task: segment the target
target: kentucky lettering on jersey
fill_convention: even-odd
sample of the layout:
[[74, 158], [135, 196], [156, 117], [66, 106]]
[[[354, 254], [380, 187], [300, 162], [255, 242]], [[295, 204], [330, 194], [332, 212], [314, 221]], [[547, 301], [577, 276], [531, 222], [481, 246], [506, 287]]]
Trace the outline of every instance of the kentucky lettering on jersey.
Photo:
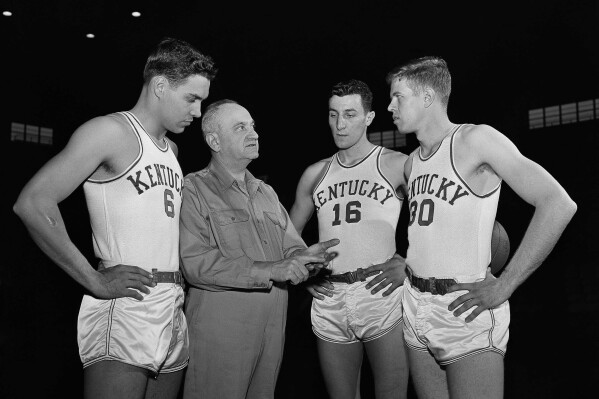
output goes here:
[[384, 147], [375, 147], [362, 160], [351, 166], [344, 165], [340, 161], [338, 155], [333, 156], [329, 162], [324, 175], [313, 190], [312, 199], [317, 210], [320, 242], [337, 237], [341, 243], [331, 249], [338, 254], [328, 266], [334, 274], [343, 273], [386, 261], [395, 253], [395, 231], [402, 203], [392, 186], [380, 170], [380, 158]]
[[157, 186], [167, 186], [175, 190], [181, 197], [183, 181], [178, 172], [174, 171], [168, 166], [161, 164], [154, 163], [133, 171], [127, 176], [127, 180], [129, 180], [140, 195], [151, 188]]
[[394, 193], [387, 187], [376, 182], [371, 182], [368, 180], [358, 180], [350, 180], [332, 184], [315, 193], [317, 203], [315, 203], [317, 211], [325, 204], [329, 201], [347, 196], [353, 196], [366, 197], [384, 204], [388, 199], [393, 197]]
[[101, 180], [89, 179], [84, 183], [84, 187], [92, 228], [95, 255], [107, 265], [124, 264], [139, 266], [149, 271], [155, 268], [162, 271], [174, 271], [179, 269], [179, 214], [182, 198], [183, 175], [180, 166], [168, 141], [164, 142], [164, 146], [160, 147], [131, 112], [124, 112], [117, 115], [126, 121], [131, 133], [135, 134], [139, 145], [138, 155], [125, 170], [118, 175], [108, 179]]
[[411, 171], [408, 181], [408, 193], [409, 201], [408, 244], [406, 262], [417, 276], [444, 278], [455, 276], [483, 276], [490, 261], [491, 236], [500, 192], [500, 183], [488, 192], [479, 194], [472, 191], [465, 180], [459, 173], [454, 161], [454, 140], [459, 131], [459, 125], [453, 132], [443, 139], [436, 151], [427, 157], [423, 157], [420, 148], [414, 152]]
[[422, 194], [433, 195], [437, 198], [447, 201], [450, 205], [454, 205], [455, 201], [471, 194], [463, 187], [449, 178], [441, 177], [437, 174], [423, 174], [410, 181], [408, 189], [408, 197], [410, 201], [416, 196]]

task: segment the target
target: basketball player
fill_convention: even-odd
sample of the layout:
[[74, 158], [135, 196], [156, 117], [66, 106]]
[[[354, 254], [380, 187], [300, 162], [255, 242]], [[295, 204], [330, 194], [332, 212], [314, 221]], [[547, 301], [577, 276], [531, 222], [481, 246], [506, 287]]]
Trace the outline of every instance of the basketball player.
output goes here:
[[[416, 134], [420, 147], [410, 154], [404, 173], [408, 178], [409, 221], [408, 232], [409, 243], [406, 260], [408, 276], [403, 290], [404, 330], [411, 374], [419, 398], [501, 398], [503, 394], [504, 373], [503, 358], [508, 340], [509, 310], [508, 299], [519, 285], [542, 263], [575, 213], [576, 205], [556, 180], [540, 166], [522, 155], [510, 140], [489, 125], [453, 124], [446, 113], [451, 88], [451, 78], [446, 62], [439, 57], [422, 57], [390, 71], [387, 78], [390, 88], [391, 101], [388, 109], [399, 132]], [[522, 242], [498, 279], [489, 270], [491, 234], [495, 218], [501, 185], [503, 181], [536, 209]]]
[[[376, 115], [371, 107], [373, 97], [368, 85], [356, 79], [339, 83], [332, 88], [329, 104], [329, 124], [335, 143], [339, 150], [335, 155], [309, 166], [304, 172], [296, 189], [296, 198], [290, 216], [300, 234], [315, 210], [317, 211], [320, 241], [336, 237], [341, 243], [332, 250], [338, 254], [329, 265], [332, 275], [311, 284], [308, 289], [315, 299], [312, 303], [311, 317], [313, 330], [317, 337], [317, 346], [324, 380], [331, 398], [355, 398], [359, 391], [360, 368], [365, 348], [373, 372], [376, 398], [406, 397], [408, 373], [402, 328], [401, 289], [397, 289], [404, 277], [402, 257], [395, 256], [395, 233], [403, 198], [396, 190], [404, 184], [403, 168], [407, 155], [372, 144], [365, 133]], [[374, 277], [381, 282], [370, 292]], [[390, 285], [384, 293], [378, 291]]]
[[[167, 38], [160, 42], [147, 59], [144, 71], [144, 83], [138, 101], [130, 111], [115, 113], [91, 119], [76, 130], [63, 150], [44, 165], [24, 187], [14, 207], [36, 243], [55, 263], [90, 292], [83, 298], [78, 321], [78, 344], [84, 371], [84, 395], [88, 398], [176, 398], [188, 358], [187, 326], [182, 310], [184, 296], [179, 269], [179, 222], [183, 177], [176, 155], [177, 147], [165, 136], [167, 131], [179, 134], [201, 113], [201, 103], [209, 94], [210, 81], [216, 73], [213, 61], [183, 41]], [[102, 263], [96, 271], [69, 238], [57, 204], [70, 195], [82, 182], [91, 219], [95, 255]]]

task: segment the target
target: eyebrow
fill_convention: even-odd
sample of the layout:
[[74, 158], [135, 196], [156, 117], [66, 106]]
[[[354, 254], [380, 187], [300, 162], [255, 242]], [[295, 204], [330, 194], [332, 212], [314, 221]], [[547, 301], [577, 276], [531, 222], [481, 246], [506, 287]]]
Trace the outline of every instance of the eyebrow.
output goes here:
[[340, 111], [330, 108], [329, 107], [329, 112], [337, 112], [335, 113], [343, 112], [358, 112], [358, 110], [353, 108], [344, 109]]
[[187, 93], [186, 95], [188, 99], [201, 100], [201, 101], [205, 100], [205, 98], [201, 96], [191, 93]]
[[233, 125], [234, 128], [239, 126], [248, 125], [248, 124], [251, 125], [255, 124], [255, 122], [256, 121], [252, 120], [248, 122], [238, 122]]

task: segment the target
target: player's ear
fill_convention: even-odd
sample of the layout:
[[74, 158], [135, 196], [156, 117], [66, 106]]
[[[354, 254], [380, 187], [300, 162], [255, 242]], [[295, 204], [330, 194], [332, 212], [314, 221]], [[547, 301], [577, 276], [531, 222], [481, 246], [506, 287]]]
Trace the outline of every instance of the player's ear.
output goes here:
[[215, 152], [219, 152], [221, 148], [220, 146], [219, 139], [218, 135], [214, 133], [209, 133], [205, 135], [205, 140], [208, 145], [211, 149], [211, 150]]
[[366, 126], [369, 126], [372, 122], [373, 121], [375, 116], [375, 112], [373, 111], [369, 111], [366, 115]]
[[427, 108], [431, 106], [434, 102], [436, 97], [436, 92], [430, 87], [425, 87], [423, 93], [424, 104], [425, 108]]
[[160, 98], [163, 96], [166, 89], [168, 85], [168, 81], [164, 76], [158, 75], [152, 78], [150, 82], [150, 89], [153, 94], [158, 98]]

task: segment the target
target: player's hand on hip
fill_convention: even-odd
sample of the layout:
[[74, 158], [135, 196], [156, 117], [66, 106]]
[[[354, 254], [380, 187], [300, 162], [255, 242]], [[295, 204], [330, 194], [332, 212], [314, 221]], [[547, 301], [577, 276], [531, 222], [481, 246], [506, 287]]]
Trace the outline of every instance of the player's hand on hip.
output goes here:
[[310, 279], [306, 286], [307, 291], [316, 299], [323, 300], [325, 295], [331, 297], [333, 296], [333, 284], [329, 281], [321, 277], [315, 277], [317, 278]]
[[506, 294], [500, 280], [493, 276], [490, 268], [487, 268], [485, 279], [481, 281], [470, 283], [459, 283], [448, 288], [447, 293], [465, 290], [469, 292], [458, 297], [448, 306], [448, 310], [453, 312], [454, 316], [458, 317], [471, 308], [476, 307], [472, 312], [464, 321], [470, 322], [485, 310], [495, 308], [509, 299], [509, 294]]
[[374, 287], [371, 292], [373, 295], [386, 288], [388, 289], [382, 293], [383, 296], [387, 296], [394, 292], [398, 287], [402, 286], [406, 277], [405, 267], [406, 267], [405, 259], [396, 253], [395, 255], [386, 262], [368, 267], [363, 271], [366, 273], [370, 273], [376, 271], [380, 272], [364, 287], [367, 289]]
[[93, 292], [96, 297], [103, 299], [111, 299], [123, 297], [131, 297], [140, 300], [144, 300], [139, 291], [147, 294], [151, 293], [148, 287], [153, 287], [157, 284], [153, 281], [151, 273], [139, 267], [119, 264], [115, 266], [106, 268], [103, 265], [98, 268], [99, 278], [99, 288]]

